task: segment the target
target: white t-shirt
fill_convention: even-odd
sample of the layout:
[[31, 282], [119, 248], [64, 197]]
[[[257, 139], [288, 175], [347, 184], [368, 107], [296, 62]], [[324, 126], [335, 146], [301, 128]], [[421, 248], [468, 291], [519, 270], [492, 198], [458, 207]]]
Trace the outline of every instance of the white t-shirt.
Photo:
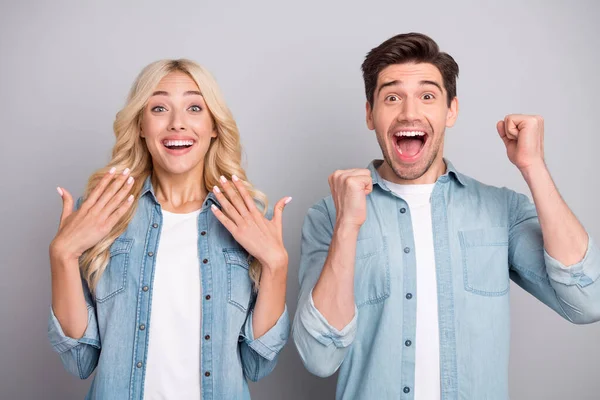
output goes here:
[[201, 388], [200, 365], [201, 305], [200, 299], [201, 295], [200, 267], [198, 251], [198, 235], [197, 220], [200, 211], [184, 214], [175, 214], [163, 210], [163, 224], [156, 256], [156, 262], [153, 282], [151, 312], [149, 327], [149, 343], [145, 379], [144, 400], [181, 399], [200, 399]]
[[440, 388], [440, 364], [438, 306], [437, 295], [437, 284], [430, 197], [435, 184], [409, 185], [401, 185], [386, 181], [385, 182], [389, 189], [405, 200], [408, 204], [412, 221], [416, 255], [417, 292], [415, 297], [417, 301], [415, 351], [415, 376], [414, 395], [416, 400], [437, 400], [441, 399]]

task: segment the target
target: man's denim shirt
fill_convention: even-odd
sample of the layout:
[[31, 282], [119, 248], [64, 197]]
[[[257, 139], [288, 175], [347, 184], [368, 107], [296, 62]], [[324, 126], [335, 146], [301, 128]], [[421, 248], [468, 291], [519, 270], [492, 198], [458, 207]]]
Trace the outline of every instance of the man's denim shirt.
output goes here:
[[[508, 399], [509, 325], [509, 284], [511, 279], [569, 321], [579, 325], [600, 320], [600, 252], [590, 238], [584, 260], [567, 268], [545, 252], [536, 209], [527, 197], [507, 189], [488, 186], [457, 172], [447, 161], [448, 172], [437, 180], [431, 198], [431, 204], [437, 279], [440, 341], [441, 399]], [[294, 339], [302, 360], [309, 371], [318, 376], [329, 376], [340, 368], [336, 399], [413, 399], [416, 346], [428, 346], [415, 340], [417, 292], [415, 252], [410, 210], [406, 202], [388, 189], [376, 169], [382, 161], [374, 161], [370, 166], [374, 187], [367, 199], [367, 220], [361, 228], [357, 244], [354, 289], [356, 310], [354, 319], [340, 331], [331, 326], [314, 305], [311, 292], [318, 279], [328, 253], [336, 217], [331, 195], [310, 208], [303, 227], [300, 274], [301, 292], [293, 329]]]
[[[65, 336], [52, 310], [49, 321], [49, 338], [67, 370], [82, 379], [96, 371], [87, 399], [142, 399], [148, 345], [155, 262], [161, 231], [162, 213], [148, 177], [140, 197], [137, 212], [125, 231], [111, 246], [109, 263], [98, 284], [95, 292], [92, 296], [84, 281], [84, 289], [88, 310], [88, 326], [82, 338], [78, 340]], [[252, 330], [252, 311], [256, 298], [249, 275], [249, 256], [215, 217], [210, 209], [211, 203], [220, 206], [211, 192], [204, 203], [198, 218], [198, 245], [202, 291], [201, 361], [202, 399], [249, 399], [247, 379], [255, 381], [269, 374], [275, 366], [279, 352], [287, 341], [290, 323], [286, 308], [276, 324], [260, 338], [254, 338]]]

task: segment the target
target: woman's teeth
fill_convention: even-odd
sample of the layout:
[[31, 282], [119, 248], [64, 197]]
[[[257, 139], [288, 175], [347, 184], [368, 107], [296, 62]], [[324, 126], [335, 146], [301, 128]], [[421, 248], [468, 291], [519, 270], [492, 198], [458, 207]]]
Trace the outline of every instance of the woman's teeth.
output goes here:
[[164, 146], [169, 147], [186, 147], [191, 146], [194, 144], [194, 140], [164, 140], [163, 142]]

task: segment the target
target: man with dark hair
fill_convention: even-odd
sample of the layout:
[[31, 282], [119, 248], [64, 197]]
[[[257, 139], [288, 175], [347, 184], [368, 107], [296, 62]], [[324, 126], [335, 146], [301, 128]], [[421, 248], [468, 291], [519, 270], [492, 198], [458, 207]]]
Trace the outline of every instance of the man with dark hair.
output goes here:
[[312, 374], [325, 377], [339, 369], [337, 399], [508, 399], [509, 317], [509, 283], [511, 279], [569, 321], [580, 325], [600, 320], [600, 251], [560, 196], [545, 165], [543, 150], [543, 119], [537, 116], [509, 115], [496, 124], [510, 161], [520, 170], [532, 193], [534, 202], [508, 189], [487, 186], [458, 172], [442, 155], [446, 128], [453, 126], [458, 114], [456, 82], [459, 70], [454, 58], [442, 52], [431, 38], [415, 33], [394, 36], [369, 52], [362, 66], [366, 92], [366, 118], [369, 129], [374, 129], [385, 160], [374, 160], [367, 169], [338, 170], [328, 178], [332, 194], [310, 208], [303, 227], [300, 272], [301, 293], [293, 327], [294, 340], [304, 364]]

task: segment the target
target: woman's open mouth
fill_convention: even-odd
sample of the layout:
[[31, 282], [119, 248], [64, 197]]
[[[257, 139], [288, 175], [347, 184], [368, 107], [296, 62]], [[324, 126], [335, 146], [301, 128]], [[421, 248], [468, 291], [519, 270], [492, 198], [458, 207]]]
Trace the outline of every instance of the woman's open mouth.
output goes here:
[[411, 131], [397, 131], [393, 137], [395, 150], [398, 157], [401, 161], [409, 163], [417, 161], [423, 150], [428, 139], [428, 135], [425, 131], [413, 130]]
[[162, 141], [163, 146], [167, 149], [168, 154], [178, 155], [182, 155], [187, 153], [195, 143], [195, 141], [190, 139], [178, 139], [176, 140], [166, 139]]

